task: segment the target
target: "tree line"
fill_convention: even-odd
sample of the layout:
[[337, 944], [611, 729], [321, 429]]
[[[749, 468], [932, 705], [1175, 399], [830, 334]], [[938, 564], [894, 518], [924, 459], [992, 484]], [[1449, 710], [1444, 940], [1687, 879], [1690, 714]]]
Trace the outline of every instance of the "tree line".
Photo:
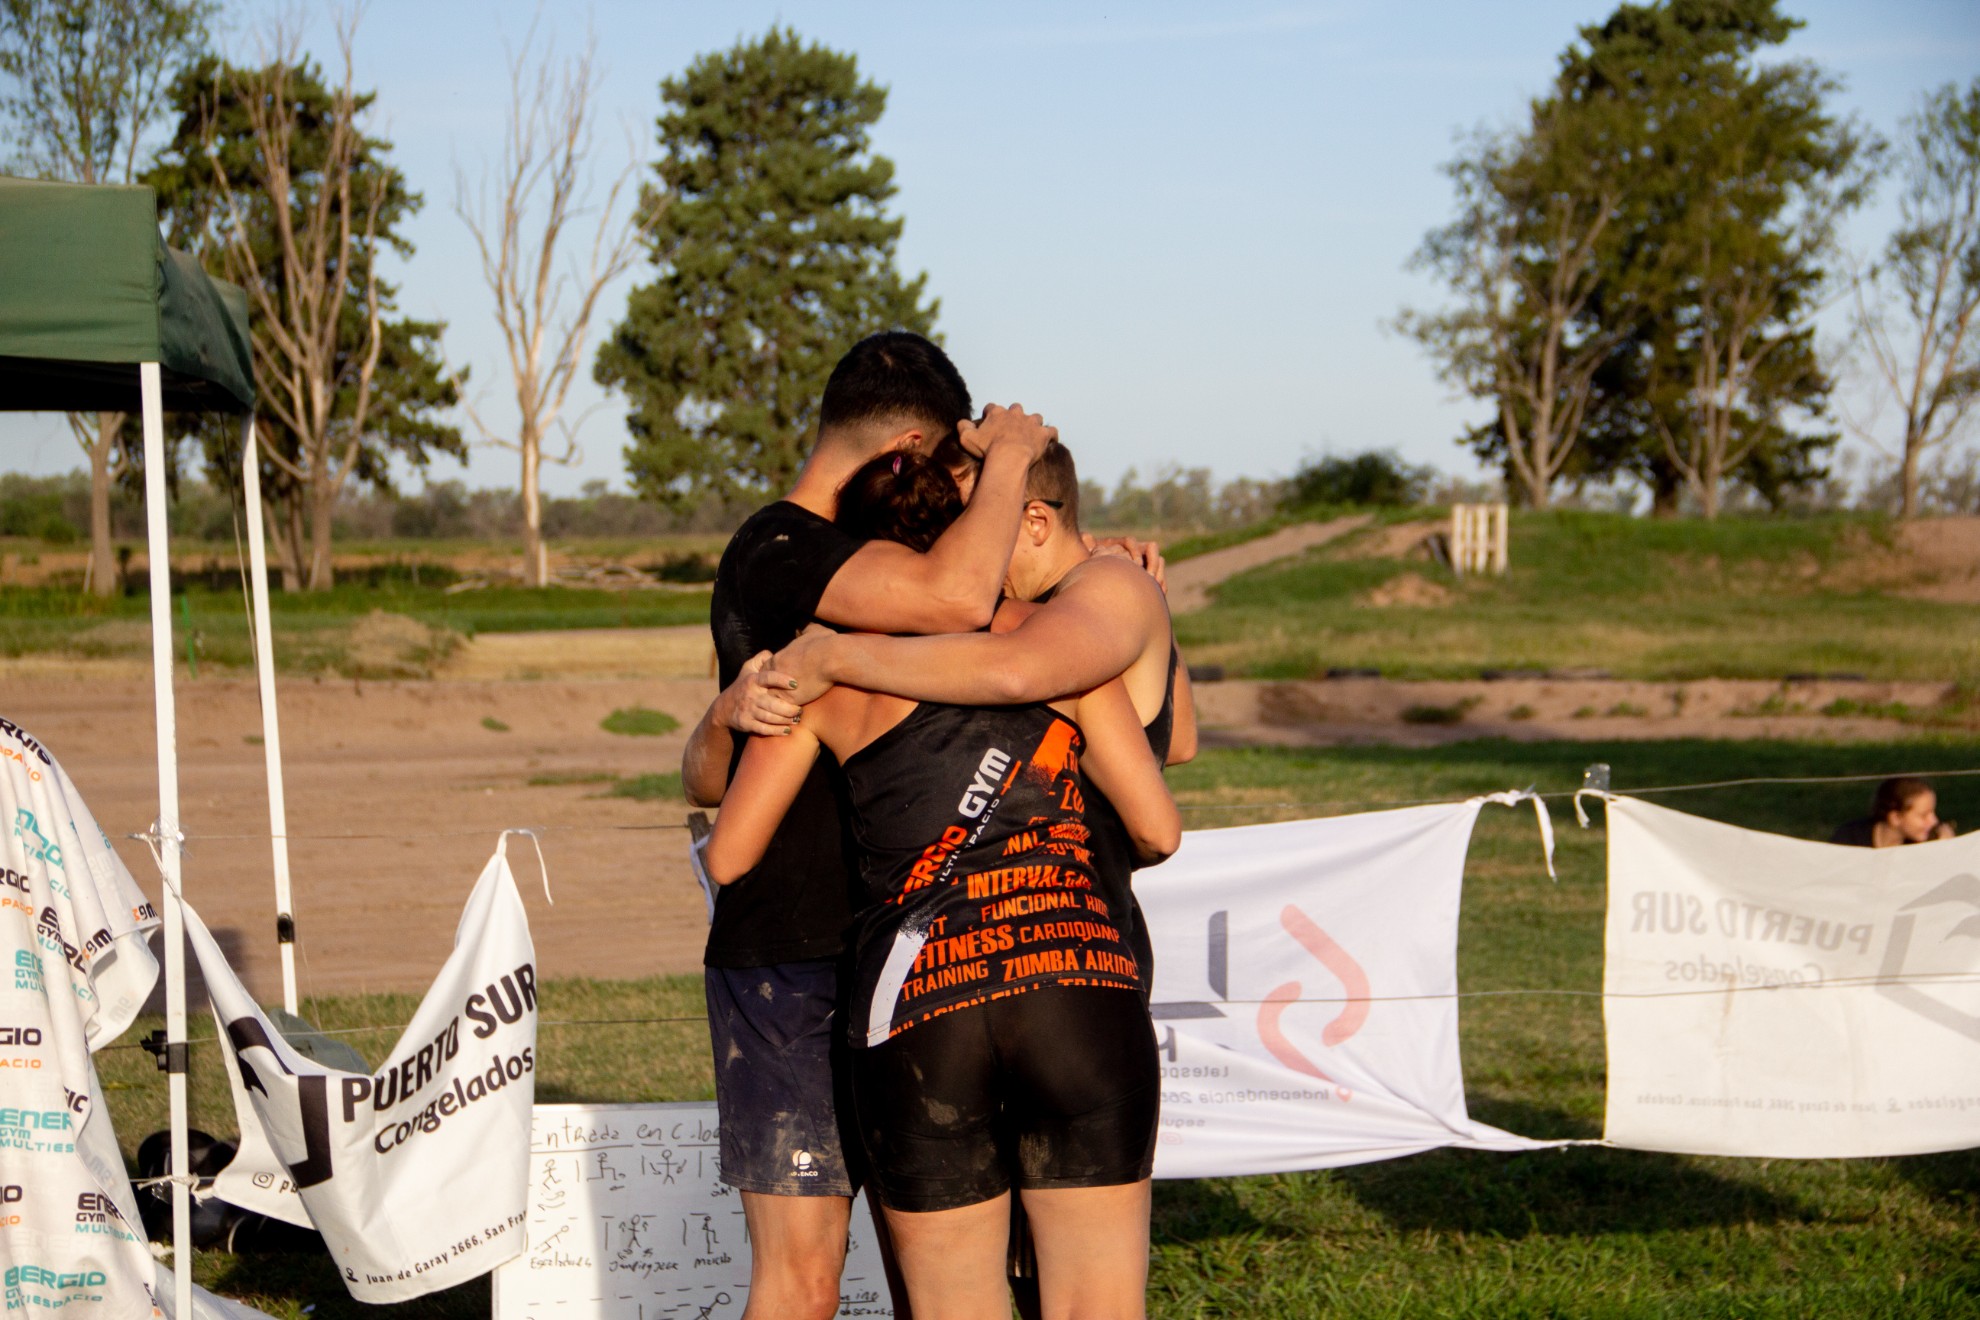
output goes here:
[[[1504, 472], [1508, 489], [1526, 505], [1546, 507], [1560, 484], [1631, 479], [1648, 488], [1657, 513], [1674, 513], [1685, 495], [1709, 518], [1741, 487], [1777, 504], [1824, 479], [1839, 419], [1894, 461], [1900, 515], [1921, 511], [1921, 463], [1961, 431], [1980, 393], [1980, 78], [1929, 92], [1893, 144], [1831, 109], [1838, 84], [1815, 65], [1770, 55], [1801, 25], [1770, 0], [1671, 0], [1624, 4], [1563, 51], [1551, 88], [1531, 102], [1518, 128], [1477, 134], [1449, 166], [1458, 212], [1425, 238], [1414, 260], [1452, 293], [1445, 309], [1403, 312], [1398, 325], [1427, 349], [1448, 381], [1492, 410], [1461, 442]], [[1817, 343], [1816, 315], [1835, 298], [1850, 308], [1850, 344], [1874, 397], [1866, 416], [1853, 415], [1834, 401], [1839, 366]], [[1872, 260], [1856, 264], [1841, 247], [1841, 224], [1886, 176], [1897, 186], [1899, 225]]]
[[[495, 422], [444, 345], [444, 325], [403, 315], [385, 263], [414, 257], [405, 225], [426, 203], [373, 127], [376, 97], [357, 78], [351, 18], [326, 69], [281, 22], [250, 35], [251, 57], [216, 50], [217, 0], [0, 0], [0, 126], [17, 172], [88, 182], [145, 182], [157, 190], [166, 237], [250, 292], [264, 515], [287, 588], [328, 587], [340, 510], [365, 490], [390, 500], [393, 470], [464, 459], [469, 438], [516, 452], [524, 581], [544, 580], [542, 466], [578, 458], [567, 393], [585, 369], [625, 403], [631, 487], [681, 524], [714, 525], [787, 487], [801, 461], [829, 366], [862, 335], [893, 326], [935, 335], [939, 307], [922, 276], [899, 272], [892, 164], [869, 147], [887, 92], [860, 74], [856, 59], [775, 27], [661, 80], [650, 158], [598, 170], [596, 43], [567, 54], [533, 25], [509, 61], [501, 154], [455, 176], [452, 207], [475, 251], [503, 355], [493, 383], [513, 404], [513, 424]], [[1817, 343], [1813, 319], [1828, 299], [1849, 298], [1859, 359], [1894, 417], [1844, 418], [1896, 457], [1897, 505], [1909, 515], [1936, 498], [1921, 464], [1969, 421], [1980, 385], [1980, 81], [1931, 93], [1894, 145], [1832, 111], [1835, 82], [1813, 65], [1770, 57], [1798, 25], [1769, 0], [1665, 0], [1620, 6], [1604, 23], [1583, 29], [1516, 130], [1477, 135], [1450, 166], [1458, 213], [1425, 238], [1416, 260], [1451, 290], [1449, 305], [1399, 318], [1451, 382], [1492, 409], [1460, 442], [1500, 469], [1513, 496], [1538, 508], [1571, 491], [1640, 482], [1663, 513], [1687, 496], [1709, 516], [1744, 496], [1803, 502], [1827, 479], [1837, 368]], [[1114, 524], [1216, 526], [1242, 509], [1272, 509], [1311, 476], [1214, 489], [1208, 473], [1167, 470], [1104, 495]], [[136, 419], [107, 414], [71, 420], [90, 463], [91, 586], [112, 591], [112, 489], [136, 481]], [[241, 431], [227, 418], [172, 418], [173, 463], [231, 493], [238, 485]], [[1839, 226], [1885, 176], [1896, 178], [1901, 225], [1873, 261], [1846, 269]], [[646, 272], [615, 319], [600, 303], [608, 284], [641, 264]]]
[[[0, 123], [13, 170], [38, 177], [153, 186], [167, 239], [249, 293], [258, 402], [255, 417], [266, 522], [286, 589], [328, 588], [340, 506], [361, 489], [390, 495], [394, 462], [419, 470], [467, 453], [457, 407], [477, 440], [518, 453], [524, 581], [544, 582], [542, 465], [577, 459], [567, 393], [586, 368], [628, 405], [627, 473], [638, 494], [690, 524], [773, 496], [795, 473], [829, 367], [864, 334], [896, 327], [934, 334], [937, 304], [895, 268], [892, 165], [868, 145], [887, 92], [860, 74], [856, 59], [775, 27], [661, 81], [653, 162], [631, 161], [598, 187], [592, 171], [600, 71], [594, 42], [567, 56], [533, 24], [510, 63], [502, 154], [455, 179], [454, 209], [476, 251], [501, 345], [514, 425], [492, 423], [443, 349], [443, 325], [402, 315], [384, 260], [414, 256], [404, 225], [425, 203], [392, 160], [392, 144], [370, 129], [376, 95], [360, 87], [353, 61], [355, 17], [341, 21], [329, 71], [303, 50], [293, 19], [254, 33], [254, 59], [230, 59], [214, 49], [215, 0], [0, 0]], [[113, 591], [113, 489], [134, 486], [141, 447], [134, 417], [71, 419], [90, 462], [91, 589]], [[168, 418], [174, 469], [200, 467], [218, 489], [238, 488], [243, 436], [230, 418]], [[643, 258], [651, 270], [590, 362], [585, 356], [605, 288]]]

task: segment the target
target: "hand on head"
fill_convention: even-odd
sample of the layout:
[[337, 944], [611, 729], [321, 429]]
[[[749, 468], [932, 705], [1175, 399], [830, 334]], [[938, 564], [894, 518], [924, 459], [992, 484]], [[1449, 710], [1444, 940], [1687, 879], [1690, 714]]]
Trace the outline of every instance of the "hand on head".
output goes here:
[[1004, 444], [1023, 445], [1030, 459], [1035, 459], [1058, 434], [1057, 429], [1045, 424], [1039, 414], [1027, 414], [1018, 403], [1007, 408], [993, 404], [986, 407], [981, 421], [965, 420], [958, 424], [958, 436], [965, 449], [976, 457], [982, 457], [994, 446]]
[[1143, 542], [1129, 536], [1112, 537], [1097, 539], [1089, 533], [1082, 537], [1088, 550], [1095, 555], [1106, 555], [1124, 558], [1141, 567], [1156, 579], [1157, 585], [1166, 590], [1166, 562], [1159, 550], [1159, 543], [1152, 541]]

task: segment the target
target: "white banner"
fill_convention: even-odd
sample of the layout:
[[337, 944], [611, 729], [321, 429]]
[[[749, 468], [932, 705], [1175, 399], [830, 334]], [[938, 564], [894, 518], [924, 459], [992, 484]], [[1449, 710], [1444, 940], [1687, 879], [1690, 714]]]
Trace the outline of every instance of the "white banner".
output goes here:
[[1447, 1146], [1508, 1150], [1548, 1146], [1472, 1121], [1466, 1109], [1458, 1044], [1455, 953], [1463, 867], [1480, 800], [1311, 821], [1187, 833], [1172, 859], [1135, 877], [1155, 948], [1153, 1007], [1165, 1085], [1155, 1175], [1164, 1178], [1215, 1177], [1349, 1165]]
[[1980, 835], [1887, 850], [1846, 847], [1748, 831], [1622, 797], [1607, 802], [1609, 877], [1605, 983], [1608, 1060], [1607, 1138], [1618, 1145], [1651, 1150], [1788, 1158], [1873, 1157], [1980, 1146]]
[[37, 739], [8, 720], [0, 719], [0, 1004], [0, 1270], [6, 1315], [136, 1318], [154, 1315], [153, 1267], [91, 1055], [128, 1027], [156, 979], [158, 967], [144, 940], [158, 918], [55, 759]]
[[[534, 954], [522, 905], [505, 854], [505, 839], [476, 882], [457, 929], [454, 949], [384, 1067], [371, 1076], [323, 1067], [291, 1048], [242, 987], [197, 915], [187, 910], [188, 937], [208, 984], [220, 1037], [227, 1045], [252, 1111], [241, 1114], [243, 1152], [216, 1181], [214, 1192], [232, 1203], [314, 1226], [321, 1231], [352, 1295], [363, 1302], [388, 1302], [417, 1297], [486, 1273], [521, 1251], [528, 1182], [537, 1018]], [[255, 1158], [264, 1149], [275, 1158], [273, 1169]]]

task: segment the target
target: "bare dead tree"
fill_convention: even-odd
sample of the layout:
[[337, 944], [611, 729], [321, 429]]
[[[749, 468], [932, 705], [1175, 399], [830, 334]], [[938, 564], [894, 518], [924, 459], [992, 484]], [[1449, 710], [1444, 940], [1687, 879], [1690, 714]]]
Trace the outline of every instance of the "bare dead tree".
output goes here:
[[[560, 62], [549, 47], [533, 63], [529, 54], [535, 28], [509, 64], [514, 95], [491, 207], [486, 180], [472, 193], [465, 174], [457, 169], [455, 210], [473, 235], [507, 354], [517, 413], [514, 435], [503, 434], [486, 422], [471, 402], [463, 406], [485, 442], [520, 454], [524, 580], [528, 586], [546, 585], [547, 563], [542, 534], [540, 471], [543, 462], [568, 464], [579, 458], [574, 429], [562, 412], [583, 357], [587, 331], [603, 289], [628, 269], [659, 214], [658, 207], [620, 219], [618, 202], [634, 181], [638, 162], [632, 158], [608, 186], [586, 237], [572, 234], [583, 225], [593, 192], [586, 169], [595, 129], [595, 100], [602, 78], [593, 37], [580, 55]], [[562, 435], [563, 449], [546, 454], [543, 444], [554, 428]]]
[[[1904, 418], [1899, 447], [1900, 517], [1911, 518], [1919, 512], [1920, 462], [1925, 453], [1954, 437], [1980, 404], [1980, 78], [1965, 88], [1950, 84], [1928, 95], [1919, 114], [1907, 119], [1901, 168], [1900, 225], [1887, 242], [1882, 259], [1855, 280], [1855, 328], [1860, 349], [1874, 371], [1878, 394], [1896, 403]], [[1882, 449], [1874, 424], [1851, 417], [1851, 429]]]
[[[238, 190], [215, 155], [214, 175], [222, 212], [220, 255], [227, 277], [249, 290], [257, 323], [253, 346], [262, 409], [290, 430], [297, 442], [292, 453], [264, 445], [263, 453], [304, 495], [298, 517], [274, 518], [274, 531], [310, 591], [332, 586], [331, 537], [335, 504], [361, 459], [384, 335], [378, 272], [380, 221], [391, 185], [388, 171], [366, 168], [367, 144], [360, 119], [365, 100], [355, 91], [352, 55], [356, 16], [348, 13], [337, 25], [343, 76], [331, 91], [324, 123], [309, 129], [321, 159], [298, 159], [304, 104], [291, 85], [304, 71], [298, 37], [277, 28], [268, 43], [273, 55], [251, 77], [257, 85], [236, 89], [254, 144], [250, 194]], [[256, 243], [248, 211], [265, 207], [269, 244]], [[341, 335], [348, 315], [361, 327], [354, 345]]]

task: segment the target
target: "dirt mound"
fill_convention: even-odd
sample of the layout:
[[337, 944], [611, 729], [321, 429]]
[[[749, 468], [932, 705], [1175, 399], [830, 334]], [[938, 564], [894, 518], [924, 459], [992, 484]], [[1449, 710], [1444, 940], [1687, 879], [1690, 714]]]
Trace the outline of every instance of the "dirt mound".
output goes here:
[[1362, 598], [1364, 604], [1376, 607], [1432, 607], [1448, 604], [1455, 596], [1449, 587], [1428, 580], [1414, 572], [1406, 572], [1377, 586]]
[[715, 676], [715, 661], [709, 630], [704, 624], [673, 627], [603, 630], [556, 630], [522, 633], [482, 633], [460, 645], [440, 668], [439, 676], [448, 679], [518, 680], [549, 676], [598, 678], [691, 678]]
[[1951, 604], [1980, 604], [1980, 517], [1946, 517], [1907, 523], [1898, 529], [1897, 542], [1919, 572], [1934, 579], [1901, 591], [1907, 597]]
[[1951, 604], [1980, 604], [1980, 517], [1954, 516], [1918, 520], [1894, 526], [1887, 541], [1857, 529], [1846, 534], [1841, 547], [1844, 553], [1820, 576], [1822, 585], [1833, 589], [1879, 591], [1908, 598]]
[[448, 656], [461, 639], [449, 630], [430, 626], [408, 617], [374, 609], [352, 625], [347, 644], [345, 670], [355, 678], [430, 678], [436, 666]]
[[1427, 544], [1430, 538], [1445, 531], [1448, 524], [1441, 520], [1422, 520], [1378, 528], [1342, 547], [1338, 553], [1341, 558], [1356, 559], [1379, 558], [1428, 558], [1430, 551]]
[[108, 657], [135, 654], [148, 656], [151, 639], [151, 626], [148, 620], [109, 620], [78, 632], [66, 649], [86, 657]]

